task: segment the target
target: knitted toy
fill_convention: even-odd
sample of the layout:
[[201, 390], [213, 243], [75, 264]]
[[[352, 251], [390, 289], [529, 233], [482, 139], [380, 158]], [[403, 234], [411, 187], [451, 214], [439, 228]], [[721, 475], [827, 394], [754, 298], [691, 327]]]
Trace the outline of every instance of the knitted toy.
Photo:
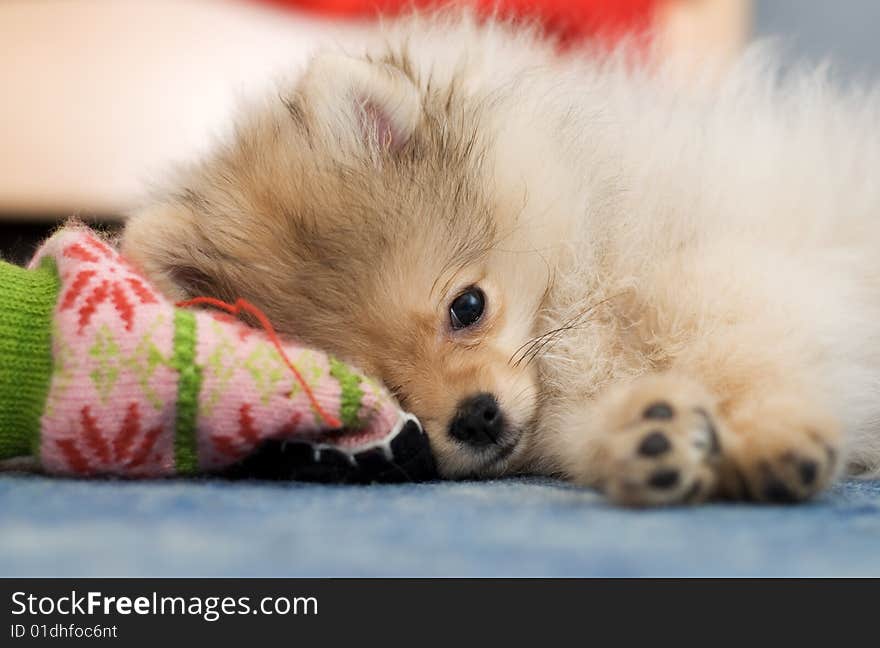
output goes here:
[[[414, 418], [401, 411], [385, 389], [343, 363], [321, 352], [279, 340], [263, 315], [244, 301], [231, 305], [204, 299], [174, 307], [113, 249], [84, 227], [66, 227], [46, 241], [26, 269], [0, 262], [0, 459], [34, 456], [46, 473], [87, 476], [157, 477], [221, 472], [241, 476], [358, 481], [416, 479], [434, 475], [425, 435]], [[250, 312], [266, 330], [248, 327], [233, 318], [241, 309]], [[192, 308], [207, 303], [229, 312]]]

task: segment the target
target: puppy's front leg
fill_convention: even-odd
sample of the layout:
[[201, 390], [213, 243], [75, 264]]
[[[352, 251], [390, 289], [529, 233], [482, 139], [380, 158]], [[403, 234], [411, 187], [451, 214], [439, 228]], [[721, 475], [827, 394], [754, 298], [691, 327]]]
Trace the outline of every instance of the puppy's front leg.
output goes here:
[[721, 479], [723, 439], [726, 435], [717, 416], [714, 399], [696, 382], [671, 374], [655, 374], [612, 386], [584, 410], [567, 419], [558, 437], [557, 455], [564, 470], [574, 481], [599, 488], [614, 502], [627, 505], [644, 506], [701, 502], [717, 493]]
[[699, 502], [714, 497], [770, 501], [795, 501], [808, 498], [829, 484], [837, 468], [838, 425], [809, 398], [781, 389], [771, 395], [746, 391], [734, 397], [717, 397], [699, 382], [679, 374], [666, 373], [650, 375], [613, 386], [583, 413], [589, 422], [570, 426], [559, 440], [573, 452], [561, 461], [574, 481], [599, 487], [612, 501], [627, 505], [644, 506]]

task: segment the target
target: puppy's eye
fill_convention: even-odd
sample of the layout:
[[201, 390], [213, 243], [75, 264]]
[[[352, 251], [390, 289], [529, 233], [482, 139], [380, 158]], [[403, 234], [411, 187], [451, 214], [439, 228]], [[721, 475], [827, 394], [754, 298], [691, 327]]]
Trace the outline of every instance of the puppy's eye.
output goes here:
[[450, 319], [453, 330], [457, 330], [469, 327], [479, 321], [483, 314], [485, 306], [485, 294], [479, 288], [473, 287], [468, 289], [453, 300], [450, 307]]

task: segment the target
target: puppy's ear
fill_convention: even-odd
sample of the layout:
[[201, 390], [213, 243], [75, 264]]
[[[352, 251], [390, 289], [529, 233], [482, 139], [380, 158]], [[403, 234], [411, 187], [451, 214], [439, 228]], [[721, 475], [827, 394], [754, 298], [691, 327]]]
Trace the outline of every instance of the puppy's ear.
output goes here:
[[390, 64], [370, 62], [338, 54], [322, 54], [313, 59], [300, 83], [298, 90], [321, 137], [338, 144], [348, 150], [363, 148], [365, 143], [393, 151], [399, 150], [409, 141], [422, 115], [421, 98], [417, 87], [402, 69]]
[[120, 244], [121, 253], [131, 262], [165, 295], [174, 302], [196, 296], [210, 296], [228, 300], [228, 282], [220, 256], [211, 240], [204, 236], [190, 211], [182, 205], [163, 204], [150, 207], [132, 215], [126, 224]]

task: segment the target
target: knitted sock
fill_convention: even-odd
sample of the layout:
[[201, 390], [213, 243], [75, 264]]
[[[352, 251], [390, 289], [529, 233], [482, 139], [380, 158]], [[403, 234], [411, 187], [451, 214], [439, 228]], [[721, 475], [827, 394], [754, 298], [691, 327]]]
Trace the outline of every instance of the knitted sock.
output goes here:
[[59, 287], [53, 261], [48, 261], [32, 272], [0, 261], [0, 304], [6, 306], [0, 310], [0, 458], [32, 455], [38, 448], [37, 432], [52, 369], [51, 346], [51, 321]]
[[64, 228], [47, 241], [26, 270], [2, 264], [0, 280], [0, 459], [35, 454], [46, 471], [59, 474], [148, 477], [222, 470], [244, 459], [267, 440], [308, 442], [315, 450], [331, 449], [352, 459], [367, 449], [380, 449], [390, 455], [390, 444], [404, 427], [424, 437], [414, 418], [402, 412], [383, 387], [324, 353], [287, 342], [278, 346], [264, 332], [248, 327], [222, 312], [175, 308], [110, 247], [84, 228]]

